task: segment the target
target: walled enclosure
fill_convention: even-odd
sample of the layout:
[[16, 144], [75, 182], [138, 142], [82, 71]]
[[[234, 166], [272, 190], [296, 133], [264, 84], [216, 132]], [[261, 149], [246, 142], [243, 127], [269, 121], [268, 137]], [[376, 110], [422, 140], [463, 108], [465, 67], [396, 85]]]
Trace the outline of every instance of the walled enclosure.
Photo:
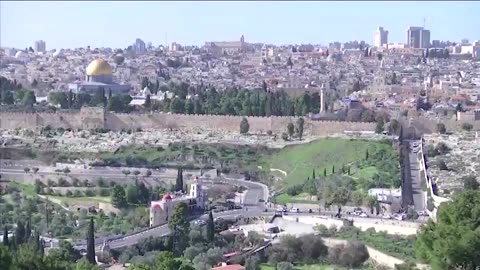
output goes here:
[[[163, 113], [127, 114], [105, 112], [102, 108], [82, 108], [80, 112], [66, 113], [0, 113], [0, 129], [14, 129], [18, 128], [35, 129], [40, 129], [47, 126], [54, 128], [89, 129], [104, 128], [116, 131], [141, 128], [142, 129], [192, 129], [192, 128], [233, 132], [239, 132], [240, 123], [243, 117], [239, 116], [207, 115], [190, 115]], [[375, 123], [350, 122], [328, 121], [312, 121], [305, 116], [304, 133], [314, 135], [327, 135], [349, 131], [371, 131], [375, 130]], [[285, 117], [273, 116], [271, 117], [246, 117], [250, 127], [249, 133], [265, 133], [268, 131], [278, 134], [286, 131], [286, 127], [291, 121], [294, 125], [299, 117]]]

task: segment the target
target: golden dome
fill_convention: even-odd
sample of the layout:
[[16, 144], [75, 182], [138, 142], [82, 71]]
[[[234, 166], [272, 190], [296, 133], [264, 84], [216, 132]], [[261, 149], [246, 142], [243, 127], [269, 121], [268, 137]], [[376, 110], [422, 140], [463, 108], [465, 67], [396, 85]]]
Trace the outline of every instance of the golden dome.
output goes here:
[[111, 67], [105, 60], [101, 59], [96, 59], [93, 61], [87, 66], [86, 71], [87, 75], [89, 76], [108, 75], [112, 75], [112, 69]]

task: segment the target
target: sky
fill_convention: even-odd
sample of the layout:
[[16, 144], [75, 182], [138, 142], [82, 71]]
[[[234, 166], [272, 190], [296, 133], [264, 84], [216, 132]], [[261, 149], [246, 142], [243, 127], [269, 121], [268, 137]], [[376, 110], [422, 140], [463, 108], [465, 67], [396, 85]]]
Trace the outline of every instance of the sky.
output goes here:
[[98, 1], [77, 2], [69, 1], [31, 1], [0, 1], [0, 46], [22, 48], [33, 46], [35, 40], [46, 40], [47, 50], [55, 48], [100, 47], [125, 48], [134, 43], [136, 38], [140, 38], [146, 42], [152, 42], [153, 46], [174, 42], [184, 45], [202, 45], [207, 41], [228, 41], [239, 40], [243, 33], [247, 42], [275, 44], [299, 44], [303, 43], [324, 44], [335, 41], [365, 40], [369, 44], [373, 44], [373, 33], [378, 26], [382, 26], [389, 31], [389, 42], [405, 42], [405, 30], [410, 26], [422, 26], [426, 17], [425, 27], [431, 31], [431, 39], [458, 41], [465, 37], [471, 41], [480, 39], [480, 21], [478, 17], [480, 10], [480, 2], [475, 1], [465, 2], [454, 1], [428, 2], [411, 1], [407, 2], [359, 2], [311, 2], [292, 1], [288, 2], [228, 1], [192, 1], [188, 2], [136, 1], [132, 2]]

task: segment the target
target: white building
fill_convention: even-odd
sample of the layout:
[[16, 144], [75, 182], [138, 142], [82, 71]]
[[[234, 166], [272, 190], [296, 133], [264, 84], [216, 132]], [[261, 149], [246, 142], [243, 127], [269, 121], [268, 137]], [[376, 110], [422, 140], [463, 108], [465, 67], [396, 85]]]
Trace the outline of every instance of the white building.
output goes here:
[[183, 202], [187, 204], [190, 211], [196, 211], [205, 209], [205, 203], [207, 200], [206, 192], [205, 192], [202, 187], [201, 181], [197, 176], [194, 181], [190, 186], [190, 191], [188, 195], [182, 194], [165, 194], [161, 201], [152, 201], [150, 209], [150, 227], [162, 225], [168, 223], [169, 218], [172, 214], [175, 207], [178, 203]]
[[374, 33], [374, 40], [373, 45], [378, 48], [379, 48], [387, 44], [388, 44], [388, 34], [389, 32], [382, 27], [378, 27], [378, 28]]
[[41, 40], [37, 41], [35, 41], [34, 45], [34, 49], [35, 53], [45, 53], [46, 51], [46, 45], [45, 41]]

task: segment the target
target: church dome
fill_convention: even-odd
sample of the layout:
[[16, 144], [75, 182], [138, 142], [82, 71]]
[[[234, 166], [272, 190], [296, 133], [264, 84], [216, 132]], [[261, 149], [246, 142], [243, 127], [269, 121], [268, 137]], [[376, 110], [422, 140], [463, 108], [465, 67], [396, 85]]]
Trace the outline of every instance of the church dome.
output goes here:
[[172, 199], [170, 195], [168, 193], [164, 195], [162, 199], [164, 201], [171, 200]]
[[88, 76], [108, 75], [112, 75], [112, 70], [111, 66], [104, 60], [102, 59], [96, 59], [90, 63], [87, 67], [86, 72]]

